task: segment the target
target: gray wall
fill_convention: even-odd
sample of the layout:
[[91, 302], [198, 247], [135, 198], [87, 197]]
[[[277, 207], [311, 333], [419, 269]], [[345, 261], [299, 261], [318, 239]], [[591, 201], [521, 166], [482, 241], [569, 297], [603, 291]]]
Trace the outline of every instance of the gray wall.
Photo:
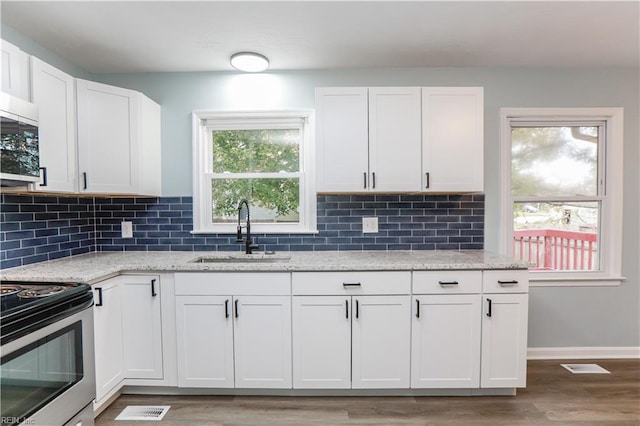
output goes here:
[[499, 190], [499, 107], [623, 107], [625, 111], [623, 275], [628, 278], [622, 285], [611, 287], [535, 287], [530, 292], [529, 347], [640, 347], [640, 247], [639, 197], [640, 191], [638, 165], [639, 159], [640, 74], [638, 69], [538, 69], [470, 68], [355, 69], [335, 71], [313, 71], [281, 72], [258, 75], [240, 75], [233, 73], [177, 73], [90, 75], [14, 32], [3, 28], [2, 34], [7, 40], [78, 77], [87, 78], [141, 91], [162, 105], [162, 143], [163, 195], [191, 195], [191, 111], [200, 109], [223, 110], [284, 108], [313, 108], [314, 88], [321, 86], [483, 86], [485, 90], [485, 169], [486, 221], [485, 248], [497, 251], [500, 207]]

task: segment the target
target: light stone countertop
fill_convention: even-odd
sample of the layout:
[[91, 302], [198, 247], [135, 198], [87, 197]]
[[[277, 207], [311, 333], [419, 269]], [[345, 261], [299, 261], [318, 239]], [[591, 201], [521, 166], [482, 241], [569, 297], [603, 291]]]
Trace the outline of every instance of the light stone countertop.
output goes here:
[[[73, 282], [94, 283], [125, 272], [146, 272], [211, 271], [251, 272], [304, 271], [370, 271], [393, 270], [439, 270], [460, 269], [469, 270], [492, 269], [527, 269], [527, 263], [483, 250], [443, 251], [374, 251], [280, 252], [273, 254], [259, 253], [252, 255], [236, 252], [107, 252], [86, 254], [4, 270], [0, 271], [1, 280]], [[209, 263], [199, 263], [193, 261], [203, 257], [217, 261]]]

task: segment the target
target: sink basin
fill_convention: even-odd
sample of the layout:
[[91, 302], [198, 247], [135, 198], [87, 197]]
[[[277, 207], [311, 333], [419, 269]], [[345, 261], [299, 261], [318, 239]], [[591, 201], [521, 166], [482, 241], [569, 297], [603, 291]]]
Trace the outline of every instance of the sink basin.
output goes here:
[[290, 257], [274, 255], [256, 254], [246, 255], [248, 254], [230, 254], [228, 255], [202, 256], [190, 261], [192, 263], [285, 263], [290, 261]]

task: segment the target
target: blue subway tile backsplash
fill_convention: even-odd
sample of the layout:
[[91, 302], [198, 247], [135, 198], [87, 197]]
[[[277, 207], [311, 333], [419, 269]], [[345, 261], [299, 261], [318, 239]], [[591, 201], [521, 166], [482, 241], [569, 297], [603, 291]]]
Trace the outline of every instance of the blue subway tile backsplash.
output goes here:
[[[235, 234], [192, 234], [192, 197], [137, 198], [56, 196], [0, 194], [1, 200], [0, 235], [0, 260], [2, 269], [94, 251], [241, 251], [241, 245], [235, 242]], [[256, 234], [260, 249], [280, 251], [373, 250], [449, 250], [482, 249], [484, 245], [484, 194], [444, 195], [388, 195], [317, 195], [318, 234]], [[379, 233], [362, 234], [362, 217], [378, 216]], [[120, 223], [124, 220], [133, 221], [133, 238], [121, 238]]]

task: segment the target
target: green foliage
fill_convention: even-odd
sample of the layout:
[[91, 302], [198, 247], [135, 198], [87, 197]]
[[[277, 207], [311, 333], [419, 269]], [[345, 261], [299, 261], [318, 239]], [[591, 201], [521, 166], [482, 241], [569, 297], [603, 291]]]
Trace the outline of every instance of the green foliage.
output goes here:
[[[215, 173], [264, 173], [295, 172], [299, 171], [299, 143], [300, 133], [298, 129], [275, 130], [271, 129], [261, 129], [259, 130], [230, 130], [214, 132], [212, 144]], [[212, 180], [213, 222], [232, 221], [237, 217], [238, 200], [245, 198], [250, 202], [253, 215], [259, 207], [272, 212], [270, 220], [286, 220], [285, 215], [297, 214], [299, 203], [300, 183], [298, 178], [287, 177], [279, 178], [231, 178]]]
[[300, 133], [298, 129], [261, 129], [257, 130], [236, 130], [214, 131], [212, 145], [214, 162], [213, 169], [214, 173], [285, 172], [299, 172], [299, 143]]
[[592, 195], [596, 194], [597, 174], [597, 127], [517, 127], [512, 129], [512, 194], [517, 195]]

